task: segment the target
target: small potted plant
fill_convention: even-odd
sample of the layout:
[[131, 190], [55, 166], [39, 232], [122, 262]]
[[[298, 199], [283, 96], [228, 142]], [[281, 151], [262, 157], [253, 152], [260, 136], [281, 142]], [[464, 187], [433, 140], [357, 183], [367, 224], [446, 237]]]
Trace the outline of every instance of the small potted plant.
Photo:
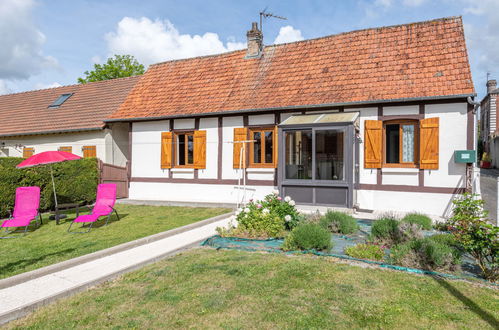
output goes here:
[[491, 158], [488, 153], [484, 152], [482, 156], [482, 159], [480, 165], [481, 168], [487, 168], [485, 169], [491, 168]]

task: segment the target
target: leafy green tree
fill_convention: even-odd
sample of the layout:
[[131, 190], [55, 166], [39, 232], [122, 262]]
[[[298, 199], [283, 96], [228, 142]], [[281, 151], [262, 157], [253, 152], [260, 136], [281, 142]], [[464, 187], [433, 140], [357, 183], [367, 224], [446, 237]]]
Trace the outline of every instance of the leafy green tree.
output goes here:
[[109, 58], [105, 64], [94, 64], [94, 70], [90, 71], [86, 71], [83, 73], [87, 76], [83, 78], [78, 78], [78, 83], [82, 84], [92, 82], [106, 80], [118, 78], [134, 76], [143, 74], [145, 71], [144, 65], [140, 64], [132, 55], [114, 55], [114, 58]]

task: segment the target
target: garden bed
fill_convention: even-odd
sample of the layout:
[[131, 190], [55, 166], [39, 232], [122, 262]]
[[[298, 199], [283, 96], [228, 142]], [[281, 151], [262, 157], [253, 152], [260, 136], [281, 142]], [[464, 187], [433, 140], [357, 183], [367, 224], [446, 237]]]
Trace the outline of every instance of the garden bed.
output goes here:
[[[327, 251], [283, 251], [282, 246], [285, 239], [252, 239], [236, 237], [222, 237], [218, 235], [209, 238], [201, 244], [204, 246], [209, 246], [218, 249], [229, 249], [251, 251], [261, 251], [279, 253], [311, 253], [322, 256], [330, 256], [340, 258], [360, 261], [369, 263], [382, 265], [389, 268], [415, 273], [439, 275], [445, 277], [480, 278], [480, 270], [471, 257], [463, 254], [461, 267], [459, 271], [445, 273], [432, 271], [425, 269], [417, 269], [395, 265], [389, 262], [390, 248], [384, 249], [385, 255], [382, 261], [376, 261], [351, 257], [345, 253], [345, 249], [360, 244], [366, 243], [371, 235], [371, 231], [373, 220], [356, 219], [360, 229], [352, 234], [347, 235], [334, 233], [331, 236], [332, 248]], [[423, 236], [428, 237], [443, 233], [436, 230], [423, 230]]]
[[499, 228], [488, 224], [486, 220], [487, 213], [483, 211], [483, 202], [473, 195], [465, 194], [454, 200], [453, 216], [442, 224], [433, 224], [431, 218], [421, 213], [410, 213], [401, 218], [389, 213], [384, 214], [374, 221], [357, 219], [346, 213], [331, 210], [323, 214], [318, 213], [303, 215], [296, 210], [295, 203], [289, 196], [281, 197], [277, 190], [259, 200], [252, 200], [246, 205], [238, 209], [228, 227], [224, 228], [217, 228], [219, 235], [208, 240], [203, 244], [219, 248], [227, 248], [256, 251], [313, 253], [319, 255], [353, 259], [397, 269], [418, 273], [435, 274], [451, 277], [483, 278], [495, 283], [499, 278]]

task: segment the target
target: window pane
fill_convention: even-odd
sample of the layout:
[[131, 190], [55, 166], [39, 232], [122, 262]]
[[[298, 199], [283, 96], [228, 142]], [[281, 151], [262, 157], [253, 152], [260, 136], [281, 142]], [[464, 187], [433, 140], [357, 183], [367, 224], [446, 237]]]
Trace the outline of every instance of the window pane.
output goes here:
[[402, 131], [403, 137], [402, 139], [403, 143], [403, 147], [402, 154], [403, 162], [414, 162], [414, 125], [402, 125]]
[[266, 132], [265, 133], [265, 163], [272, 163], [273, 161], [273, 133], [272, 131], [268, 131]]
[[311, 130], [301, 130], [299, 131], [291, 131], [285, 132], [285, 176], [286, 179], [312, 179], [312, 134]]
[[386, 125], [386, 163], [398, 163], [400, 162], [399, 158], [400, 142], [399, 124], [393, 124], [391, 125]]
[[253, 163], [261, 163], [261, 132], [253, 132], [253, 140], [257, 140], [254, 142], [253, 143]]
[[331, 130], [324, 130], [320, 131], [316, 131], [316, 180], [343, 180], [344, 176], [343, 145], [344, 133], [339, 131]]
[[193, 152], [194, 148], [193, 139], [193, 135], [187, 135], [188, 143], [188, 164], [193, 164]]
[[177, 164], [180, 165], [186, 165], [185, 145], [185, 135], [183, 134], [179, 134], [177, 137], [177, 142], [178, 140], [177, 147], [177, 156], [178, 154], [177, 160]]

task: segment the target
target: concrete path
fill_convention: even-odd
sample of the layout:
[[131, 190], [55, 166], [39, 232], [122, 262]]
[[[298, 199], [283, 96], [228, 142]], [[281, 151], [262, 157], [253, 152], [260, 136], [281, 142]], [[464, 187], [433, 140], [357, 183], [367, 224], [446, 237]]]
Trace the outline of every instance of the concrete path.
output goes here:
[[179, 228], [172, 230], [173, 234], [160, 239], [137, 246], [132, 242], [124, 244], [130, 244], [131, 248], [119, 252], [106, 255], [105, 251], [101, 252], [102, 257], [44, 275], [43, 269], [39, 270], [41, 276], [4, 288], [0, 289], [0, 325], [23, 316], [38, 307], [46, 304], [56, 299], [68, 296], [132, 270], [136, 269], [199, 243], [201, 241], [215, 234], [216, 227], [228, 225], [229, 217], [225, 215], [222, 219], [218, 218], [213, 221], [208, 220], [195, 224], [188, 225], [193, 229], [182, 232]]
[[497, 178], [499, 175], [499, 169], [480, 169], [480, 184], [482, 199], [486, 202], [484, 207], [489, 213], [489, 217], [495, 225], [497, 222]]

